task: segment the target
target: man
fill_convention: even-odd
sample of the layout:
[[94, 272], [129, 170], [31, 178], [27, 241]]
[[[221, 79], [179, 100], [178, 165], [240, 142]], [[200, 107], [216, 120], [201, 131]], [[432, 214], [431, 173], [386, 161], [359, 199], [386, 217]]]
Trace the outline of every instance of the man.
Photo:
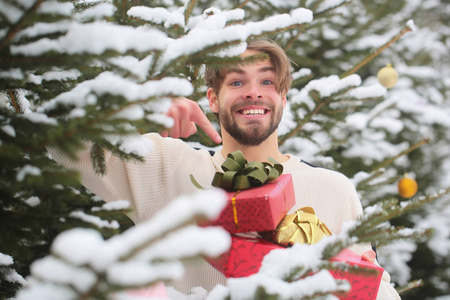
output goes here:
[[[286, 94], [291, 85], [290, 62], [284, 51], [277, 44], [264, 40], [249, 42], [243, 57], [261, 54], [267, 54], [269, 58], [255, 61], [231, 68], [216, 69], [208, 68], [205, 73], [205, 80], [208, 86], [207, 94], [210, 108], [219, 117], [223, 148], [211, 156], [207, 150], [196, 150], [180, 140], [172, 138], [187, 137], [196, 132], [196, 123], [218, 144], [221, 140], [219, 135], [195, 102], [183, 98], [174, 100], [168, 113], [174, 120], [174, 126], [161, 135], [169, 138], [164, 138], [154, 132], [145, 136], [153, 141], [154, 147], [153, 151], [145, 157], [145, 163], [126, 162], [106, 152], [107, 173], [103, 176], [96, 175], [91, 166], [88, 148], [79, 154], [79, 161], [74, 162], [57, 151], [52, 151], [55, 159], [66, 166], [81, 171], [83, 184], [106, 201], [125, 199], [130, 201], [134, 210], [130, 217], [137, 223], [147, 220], [178, 195], [197, 192], [197, 188], [191, 183], [189, 174], [193, 174], [201, 185], [209, 186], [216, 171], [222, 171], [221, 166], [228, 154], [236, 150], [241, 150], [248, 161], [266, 161], [269, 156], [283, 164], [284, 173], [292, 174], [296, 199], [296, 204], [289, 213], [305, 206], [313, 207], [319, 219], [326, 224], [333, 234], [339, 233], [343, 222], [356, 219], [362, 214], [362, 207], [354, 187], [345, 176], [337, 172], [308, 165], [295, 156], [281, 153], [278, 148], [277, 128], [287, 101]], [[210, 289], [219, 283], [225, 284], [225, 277], [203, 260], [187, 266], [187, 274], [183, 280], [174, 284], [182, 292], [189, 292], [191, 287], [198, 286]], [[399, 299], [398, 295], [389, 283], [389, 275], [385, 272], [378, 299]], [[374, 253], [368, 247], [362, 246], [354, 250], [370, 261], [375, 261]]]

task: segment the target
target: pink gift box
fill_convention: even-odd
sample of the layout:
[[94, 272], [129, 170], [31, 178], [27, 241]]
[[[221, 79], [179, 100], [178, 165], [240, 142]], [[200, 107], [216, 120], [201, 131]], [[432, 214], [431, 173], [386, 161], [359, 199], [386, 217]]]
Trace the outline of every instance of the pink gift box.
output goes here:
[[202, 226], [221, 226], [230, 233], [257, 231], [267, 231], [274, 230], [287, 213], [295, 204], [295, 197], [291, 174], [284, 174], [276, 179], [259, 187], [237, 191], [227, 192], [228, 196], [228, 203], [219, 216], [219, 217], [212, 221], [198, 222]]
[[165, 284], [162, 282], [158, 282], [148, 287], [134, 290], [131, 290], [127, 292], [130, 296], [139, 297], [140, 299], [145, 298], [153, 299], [156, 298], [160, 299], [161, 298], [168, 298], [168, 296]]

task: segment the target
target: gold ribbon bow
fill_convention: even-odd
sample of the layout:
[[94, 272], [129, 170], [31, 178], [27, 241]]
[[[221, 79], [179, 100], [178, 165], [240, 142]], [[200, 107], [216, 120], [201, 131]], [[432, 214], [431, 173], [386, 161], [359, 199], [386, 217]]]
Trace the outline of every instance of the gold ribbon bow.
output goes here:
[[319, 242], [324, 236], [330, 236], [331, 233], [327, 226], [318, 219], [313, 208], [309, 207], [303, 207], [292, 214], [285, 216], [274, 231], [259, 233], [265, 238], [280, 245], [291, 246], [295, 243], [312, 244]]

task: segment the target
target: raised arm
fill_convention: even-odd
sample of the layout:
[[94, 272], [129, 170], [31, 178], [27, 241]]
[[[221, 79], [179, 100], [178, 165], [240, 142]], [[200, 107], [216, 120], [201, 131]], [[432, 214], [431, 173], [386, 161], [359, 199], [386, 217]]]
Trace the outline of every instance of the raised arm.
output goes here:
[[196, 124], [211, 138], [211, 140], [216, 143], [221, 143], [221, 138], [218, 132], [216, 131], [211, 123], [196, 102], [182, 97], [172, 99], [172, 105], [166, 115], [174, 119], [174, 126], [168, 130], [162, 132], [161, 136], [165, 137], [169, 136], [175, 138], [181, 137], [186, 138], [196, 133], [197, 129]]

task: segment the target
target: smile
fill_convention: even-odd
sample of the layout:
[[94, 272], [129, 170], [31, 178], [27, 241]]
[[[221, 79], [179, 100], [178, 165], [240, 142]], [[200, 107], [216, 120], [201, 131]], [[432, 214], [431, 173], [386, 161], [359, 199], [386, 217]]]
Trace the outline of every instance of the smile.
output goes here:
[[267, 112], [266, 111], [265, 109], [245, 109], [241, 111], [240, 112], [244, 115], [263, 115]]

